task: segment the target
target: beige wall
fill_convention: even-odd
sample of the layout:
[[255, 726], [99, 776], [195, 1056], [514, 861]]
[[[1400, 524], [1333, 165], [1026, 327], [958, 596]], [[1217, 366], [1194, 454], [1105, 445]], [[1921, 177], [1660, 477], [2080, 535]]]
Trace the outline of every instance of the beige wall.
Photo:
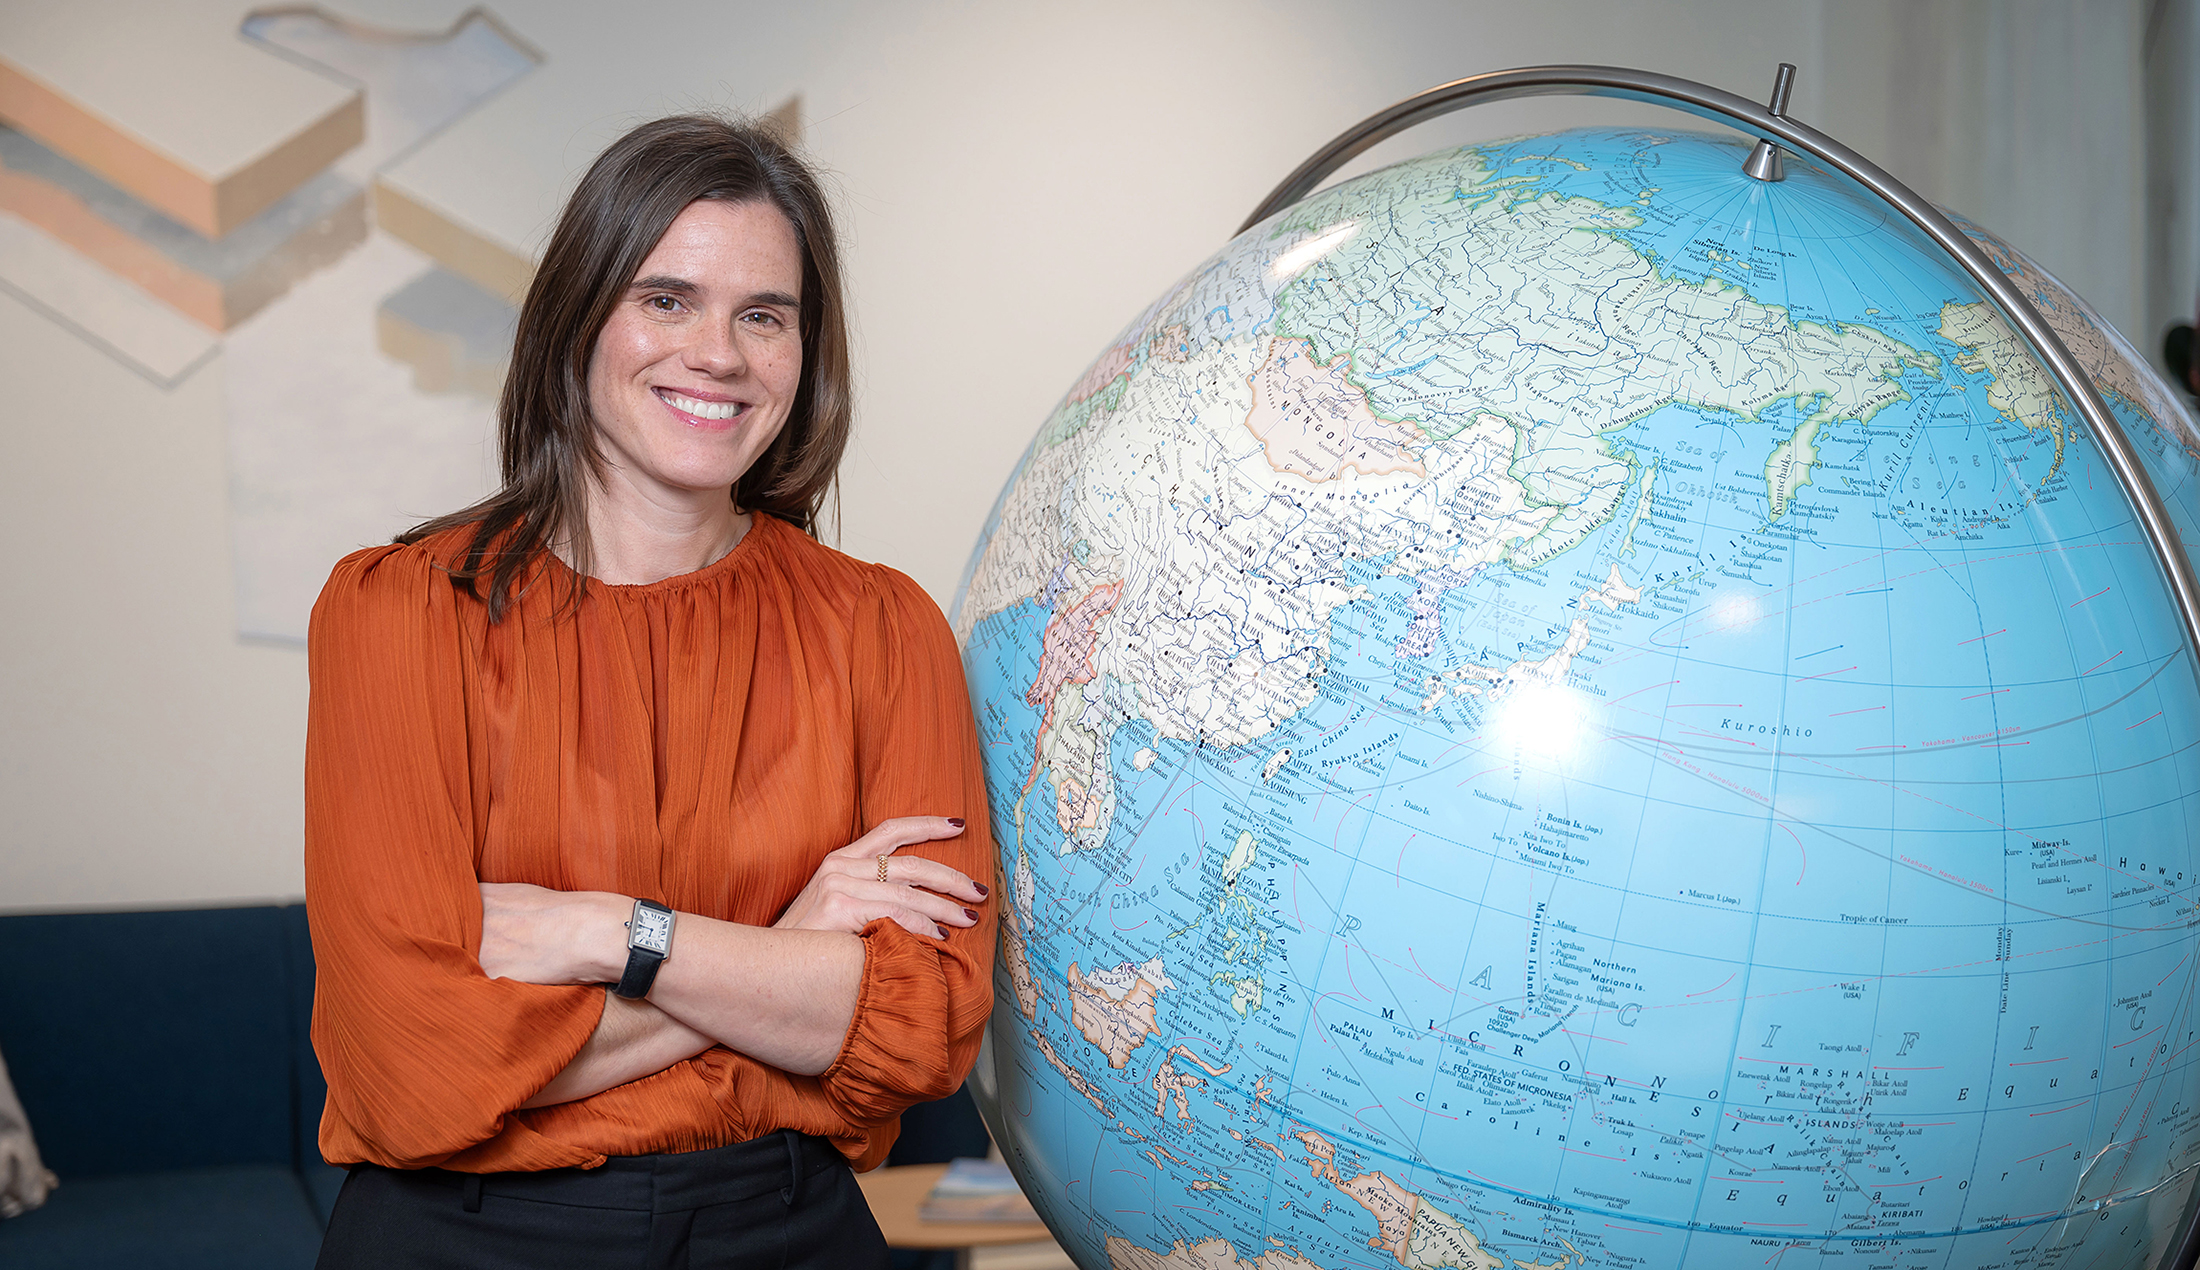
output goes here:
[[[1857, 43], [1837, 0], [1745, 0], [1612, 4], [1430, 1], [1382, 5], [1123, 3], [1101, 6], [947, 3], [817, 6], [784, 79], [803, 92], [810, 147], [837, 174], [849, 227], [862, 374], [861, 428], [845, 470], [844, 549], [903, 567], [946, 604], [983, 517], [1033, 428], [1092, 355], [1167, 284], [1218, 246], [1260, 197], [1315, 146], [1360, 117], [1428, 84], [1482, 70], [1556, 60], [1637, 65], [1760, 95], [1778, 59], [1803, 66], [1794, 113], [1842, 134], [1822, 48]], [[0, 633], [0, 908], [194, 904], [297, 894], [305, 656], [292, 646], [243, 644], [234, 636], [223, 435], [224, 364], [218, 358], [171, 392], [157, 390], [47, 319], [0, 294], [0, 522], [8, 531], [9, 612]], [[1646, 109], [1567, 102], [1507, 104], [1444, 121], [1384, 150], [1397, 158], [1444, 142], [1606, 118], [1672, 118]], [[442, 26], [458, 5], [394, 0], [341, 7], [392, 25]], [[651, 6], [652, 30], [607, 25], [604, 39], [676, 44], [678, 4]], [[492, 5], [523, 36], [534, 18], [610, 11], [576, 3]], [[638, 83], [631, 98], [606, 97], [605, 125], [693, 101], [655, 102]], [[1851, 144], [1871, 154], [1893, 123], [1866, 111]], [[774, 105], [728, 84], [723, 100], [754, 109]]]
[[[1824, 124], [1924, 195], [2004, 236], [2080, 293], [2149, 357], [2158, 360], [2162, 322], [2177, 309], [2190, 321], [2199, 226], [2191, 200], [2195, 125], [2194, 0], [1827, 0], [1826, 52], [1829, 59], [1852, 69]], [[2159, 157], [2157, 206], [2148, 207], [2149, 150]]]
[[6, 542], [7, 607], [0, 632], [0, 907], [166, 905], [301, 892], [299, 767], [306, 697], [304, 657], [292, 647], [242, 645], [235, 637], [229, 568], [221, 375], [214, 366], [165, 393], [11, 298], [0, 297], [0, 528]]

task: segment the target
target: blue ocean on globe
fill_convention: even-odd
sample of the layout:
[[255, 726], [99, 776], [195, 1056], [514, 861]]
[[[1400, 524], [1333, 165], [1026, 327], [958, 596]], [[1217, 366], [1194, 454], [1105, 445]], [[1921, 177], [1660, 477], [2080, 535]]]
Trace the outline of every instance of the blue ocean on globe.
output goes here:
[[[1237, 237], [1135, 320], [1047, 418], [990, 519], [956, 606], [1007, 885], [989, 1047], [977, 1076], [1007, 1160], [1081, 1266], [1271, 1270], [1323, 1267], [2101, 1267], [2152, 1264], [2182, 1233], [2199, 1161], [2200, 685], [2163, 572], [2094, 436], [1976, 285], [1892, 210], [1796, 155], [1777, 184], [1749, 179], [1734, 138], [1603, 129], [1521, 138], [1433, 154], [1327, 189]], [[2088, 369], [2186, 538], [2200, 528], [2199, 437], [2184, 407], [2107, 324], [2020, 254], [1966, 224]]]

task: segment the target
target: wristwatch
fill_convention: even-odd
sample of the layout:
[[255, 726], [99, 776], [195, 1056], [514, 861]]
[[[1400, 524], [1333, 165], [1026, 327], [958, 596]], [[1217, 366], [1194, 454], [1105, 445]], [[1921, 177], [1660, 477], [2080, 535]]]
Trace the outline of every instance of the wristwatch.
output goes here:
[[652, 900], [637, 898], [627, 925], [629, 957], [624, 972], [614, 989], [616, 995], [628, 999], [644, 999], [650, 990], [660, 965], [669, 958], [674, 922], [674, 910]]

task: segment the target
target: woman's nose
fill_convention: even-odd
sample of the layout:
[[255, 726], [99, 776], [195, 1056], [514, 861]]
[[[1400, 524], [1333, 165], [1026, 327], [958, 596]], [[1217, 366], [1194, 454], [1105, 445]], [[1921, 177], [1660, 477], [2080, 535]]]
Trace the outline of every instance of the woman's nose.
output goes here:
[[731, 324], [703, 323], [686, 351], [691, 368], [716, 378], [739, 376], [746, 368], [746, 355]]

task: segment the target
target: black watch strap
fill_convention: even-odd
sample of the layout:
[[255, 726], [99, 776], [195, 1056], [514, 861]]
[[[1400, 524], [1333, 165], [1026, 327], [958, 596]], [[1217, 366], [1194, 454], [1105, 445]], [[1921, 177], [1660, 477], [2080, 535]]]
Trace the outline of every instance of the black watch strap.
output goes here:
[[637, 899], [634, 910], [635, 918], [640, 918], [645, 910], [663, 915], [666, 946], [663, 950], [642, 946], [637, 942], [639, 922], [629, 920], [629, 956], [622, 975], [613, 990], [619, 997], [632, 1000], [647, 997], [661, 964], [669, 957], [670, 922], [673, 912], [669, 907], [647, 899]]
[[652, 986], [659, 968], [665, 959], [664, 955], [645, 949], [630, 947], [628, 960], [622, 976], [614, 988], [615, 994], [627, 1000], [645, 998]]

